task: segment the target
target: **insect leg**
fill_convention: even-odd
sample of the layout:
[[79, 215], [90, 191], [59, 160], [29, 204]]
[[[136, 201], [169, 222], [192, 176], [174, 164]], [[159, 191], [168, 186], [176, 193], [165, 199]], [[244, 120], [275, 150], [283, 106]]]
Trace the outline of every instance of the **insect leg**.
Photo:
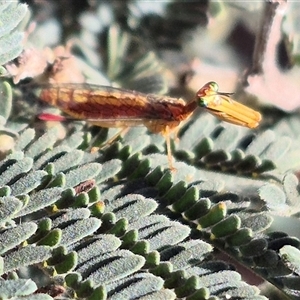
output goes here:
[[126, 134], [129, 129], [129, 127], [123, 127], [125, 128], [121, 128], [119, 131], [106, 141], [104, 145], [100, 147], [92, 147], [91, 152], [93, 153], [110, 145], [119, 137], [124, 134]]

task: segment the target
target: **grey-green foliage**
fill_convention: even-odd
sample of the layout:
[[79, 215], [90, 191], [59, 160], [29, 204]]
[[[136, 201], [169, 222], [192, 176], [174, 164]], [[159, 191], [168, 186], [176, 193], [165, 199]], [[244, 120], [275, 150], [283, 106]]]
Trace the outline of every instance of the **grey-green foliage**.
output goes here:
[[26, 4], [19, 4], [15, 1], [1, 1], [4, 3], [0, 3], [0, 65], [4, 64], [18, 56], [21, 52], [23, 48], [22, 42], [24, 35], [20, 32], [15, 29], [24, 17], [28, 9]]
[[299, 35], [299, 23], [296, 21], [298, 17], [299, 13], [299, 6], [295, 3], [291, 3], [291, 4], [287, 6], [287, 12], [286, 17], [283, 24], [283, 29], [285, 33], [286, 34], [291, 36], [291, 50], [292, 54], [296, 57], [298, 65], [299, 63], [300, 48]]
[[[10, 154], [1, 162], [3, 203], [9, 204], [2, 215], [2, 222], [8, 228], [2, 232], [6, 245], [3, 249], [4, 273], [22, 265], [29, 265], [47, 260], [49, 274], [55, 271], [60, 274], [71, 274], [66, 277], [67, 284], [76, 290], [80, 296], [91, 295], [89, 283], [93, 283], [92, 294], [99, 295], [100, 283], [105, 286], [106, 293], [113, 298], [130, 292], [140, 297], [149, 293], [154, 297], [174, 299], [174, 295], [183, 295], [187, 293], [186, 289], [190, 284], [192, 292], [205, 297], [210, 294], [221, 295], [224, 286], [235, 286], [235, 295], [258, 295], [256, 290], [245, 284], [237, 284], [240, 278], [234, 275], [231, 281], [224, 280], [226, 272], [222, 263], [218, 267], [219, 273], [212, 273], [207, 279], [200, 269], [207, 265], [212, 247], [208, 244], [197, 240], [187, 243], [183, 241], [191, 235], [191, 228], [176, 221], [171, 220], [162, 214], [154, 214], [158, 209], [159, 198], [164, 209], [170, 209], [176, 214], [179, 208], [182, 213], [189, 208], [184, 205], [198, 205], [199, 193], [214, 194], [210, 189], [220, 189], [220, 185], [210, 185], [198, 183], [190, 187], [182, 183], [193, 174], [185, 170], [185, 164], [177, 164], [183, 172], [166, 172], [159, 166], [147, 169], [147, 178], [139, 177], [131, 165], [123, 164], [123, 171], [120, 160], [114, 159], [101, 164], [96, 162], [92, 163], [89, 156], [101, 160], [101, 155], [95, 156], [64, 145], [64, 141], [58, 142], [57, 129], [52, 129], [36, 139], [29, 129], [19, 134], [20, 141], [24, 140], [24, 135], [33, 140], [29, 143], [17, 142], [17, 151]], [[102, 193], [103, 204], [88, 190], [78, 195], [75, 191], [76, 185], [93, 179]], [[133, 172], [134, 176], [128, 181], [121, 180], [117, 185], [110, 181], [119, 171], [119, 175]], [[22, 230], [11, 226], [16, 218], [23, 217]], [[185, 275], [178, 284], [176, 274], [183, 271]], [[209, 278], [218, 284], [210, 287], [205, 283]], [[14, 231], [19, 232], [20, 236], [19, 240], [11, 239]], [[100, 204], [105, 206], [104, 215], [96, 206]], [[239, 218], [246, 221], [249, 216], [240, 213]], [[9, 251], [12, 247], [23, 244], [19, 250]], [[81, 278], [75, 286], [73, 282], [75, 275]], [[170, 272], [163, 271], [166, 263], [170, 265]], [[140, 272], [146, 265], [150, 274]], [[163, 288], [163, 281], [170, 282], [168, 288]], [[123, 147], [136, 141], [128, 139]], [[47, 141], [47, 147], [42, 146], [41, 140]], [[71, 163], [65, 164], [62, 158], [66, 158]], [[156, 159], [152, 154], [146, 161]], [[252, 227], [253, 232], [263, 230]], [[217, 203], [220, 199], [210, 198]], [[232, 196], [228, 194], [227, 203]], [[182, 285], [181, 290], [175, 287]], [[249, 206], [247, 202], [242, 208]], [[26, 254], [26, 262], [22, 256]], [[215, 236], [219, 234], [216, 228]], [[120, 291], [119, 285], [124, 286]], [[119, 155], [123, 155], [120, 148]], [[175, 199], [172, 194], [178, 195]], [[181, 204], [175, 205], [178, 200]], [[33, 220], [27, 223], [28, 218]], [[233, 205], [232, 210], [237, 211]], [[91, 212], [97, 216], [93, 217]]]
[[[53, 225], [40, 221], [41, 216], [33, 222], [26, 222], [26, 218], [36, 212], [39, 213], [59, 200], [64, 201], [63, 191], [91, 178], [96, 177], [102, 168], [99, 163], [89, 163], [90, 159], [84, 158], [81, 151], [61, 145], [57, 145], [57, 150], [52, 152], [50, 148], [57, 142], [57, 130], [53, 129], [35, 141], [31, 130], [26, 130], [21, 134], [15, 150], [0, 162], [1, 176], [1, 204], [0, 216], [3, 229], [1, 235], [1, 251], [4, 263], [1, 269], [2, 274], [10, 272], [21, 267], [25, 267], [45, 261], [51, 257], [51, 246], [66, 245], [74, 243], [93, 233], [100, 226], [101, 222], [98, 218], [91, 217], [89, 209], [87, 214], [77, 214], [75, 209], [67, 219], [67, 226], [53, 221]], [[55, 270], [60, 273], [66, 270], [70, 270], [76, 261], [76, 254], [70, 255], [66, 254], [64, 263], [55, 262]], [[72, 154], [73, 164], [61, 164], [58, 159], [67, 153]], [[64, 170], [66, 179], [63, 184], [55, 178]], [[116, 161], [112, 161], [114, 171], [109, 173], [114, 174], [119, 171]], [[21, 224], [17, 226], [13, 220], [21, 220]], [[53, 186], [53, 181], [57, 182], [58, 186]], [[25, 135], [28, 141], [23, 143]], [[44, 169], [39, 169], [40, 165], [44, 165]], [[48, 141], [46, 145], [40, 141]], [[47, 216], [46, 210], [42, 215]], [[23, 221], [19, 217], [26, 217]], [[49, 267], [54, 264], [49, 262]], [[42, 153], [46, 156], [42, 159]], [[37, 161], [37, 167], [34, 166]], [[74, 236], [75, 232], [78, 238]], [[53, 164], [52, 168], [48, 167]]]
[[54, 299], [48, 295], [40, 293], [36, 294], [31, 294], [36, 291], [37, 291], [37, 287], [35, 283], [30, 279], [19, 279], [17, 280], [1, 280], [0, 283], [0, 295], [1, 299], [16, 299], [16, 297], [24, 299], [33, 300], [39, 300], [37, 299], [44, 300]]
[[1, 244], [0, 249], [0, 254], [4, 253], [25, 241], [28, 238], [33, 234], [34, 234], [37, 228], [36, 224], [32, 222], [27, 222], [11, 228], [2, 233], [0, 240]]
[[7, 273], [17, 269], [41, 262], [48, 259], [51, 255], [51, 251], [50, 247], [44, 246], [28, 246], [21, 249], [18, 249], [9, 253], [5, 255], [3, 255], [4, 262], [4, 266], [3, 273]]
[[12, 90], [10, 86], [7, 82], [0, 82], [0, 86], [1, 88], [0, 93], [1, 97], [0, 106], [0, 115], [6, 120], [9, 116], [11, 111], [12, 105]]
[[[161, 62], [158, 58], [155, 52], [149, 51], [141, 55], [135, 55], [132, 54], [139, 51], [132, 52], [130, 50], [132, 46], [132, 40], [129, 34], [117, 26], [110, 26], [108, 33], [108, 39], [107, 44], [108, 58], [106, 74], [113, 81], [120, 82], [128, 88], [131, 89], [136, 89], [148, 93], [165, 93], [167, 90], [167, 85], [165, 77], [162, 74]], [[134, 64], [131, 62], [134, 58]], [[129, 64], [125, 62], [129, 60]]]

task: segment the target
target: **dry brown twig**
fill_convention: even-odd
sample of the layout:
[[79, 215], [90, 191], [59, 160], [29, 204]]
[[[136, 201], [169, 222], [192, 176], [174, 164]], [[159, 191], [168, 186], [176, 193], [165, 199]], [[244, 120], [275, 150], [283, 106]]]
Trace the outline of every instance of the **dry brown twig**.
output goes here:
[[282, 36], [282, 32], [281, 27], [283, 18], [288, 4], [286, 0], [274, 0], [265, 3], [265, 11], [262, 20], [261, 29], [257, 36], [253, 59], [252, 67], [246, 75], [245, 73], [245, 80], [248, 86], [245, 89], [248, 93], [253, 94], [259, 98], [259, 100], [272, 104], [286, 111], [292, 111], [300, 106], [300, 94], [299, 77], [300, 69], [297, 65], [288, 71], [281, 71], [277, 61], [277, 48]]

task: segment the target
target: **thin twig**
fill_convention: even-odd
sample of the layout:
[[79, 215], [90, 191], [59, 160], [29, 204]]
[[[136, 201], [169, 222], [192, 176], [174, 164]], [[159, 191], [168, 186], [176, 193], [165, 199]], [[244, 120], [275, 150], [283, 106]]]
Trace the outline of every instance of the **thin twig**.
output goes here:
[[253, 54], [252, 65], [248, 72], [244, 75], [246, 80], [249, 75], [256, 75], [264, 73], [265, 69], [270, 63], [274, 66], [276, 63], [276, 48], [281, 38], [281, 25], [285, 10], [287, 1], [285, 0], [272, 0], [270, 1], [266, 1], [259, 32], [257, 33], [254, 50]]
[[261, 25], [260, 30], [257, 34], [252, 66], [245, 75], [243, 83], [245, 87], [244, 91], [256, 96], [259, 100], [276, 106], [286, 111], [292, 111], [296, 109], [300, 106], [300, 101], [299, 72], [300, 68], [296, 65], [292, 68], [288, 70], [282, 71], [278, 62], [278, 46], [282, 38], [282, 22], [285, 15], [288, 4], [286, 0], [272, 0], [266, 3]]

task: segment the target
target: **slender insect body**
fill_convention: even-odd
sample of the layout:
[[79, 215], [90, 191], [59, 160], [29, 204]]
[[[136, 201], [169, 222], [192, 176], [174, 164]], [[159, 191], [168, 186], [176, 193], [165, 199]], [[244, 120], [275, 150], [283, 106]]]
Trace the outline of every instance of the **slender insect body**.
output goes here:
[[197, 93], [195, 99], [189, 102], [179, 99], [151, 94], [144, 94], [139, 92], [110, 87], [101, 86], [86, 84], [61, 84], [41, 86], [41, 92], [39, 96], [41, 100], [59, 108], [68, 115], [76, 119], [86, 120], [92, 124], [103, 127], [118, 127], [123, 128], [135, 126], [146, 126], [151, 132], [160, 133], [166, 137], [169, 165], [173, 170], [170, 142], [170, 133], [179, 127], [182, 121], [188, 119], [198, 106], [203, 108], [220, 119], [234, 124], [252, 128], [257, 127], [261, 119], [261, 114], [231, 99], [230, 94], [218, 92], [218, 85], [214, 82], [209, 82], [200, 89]]

